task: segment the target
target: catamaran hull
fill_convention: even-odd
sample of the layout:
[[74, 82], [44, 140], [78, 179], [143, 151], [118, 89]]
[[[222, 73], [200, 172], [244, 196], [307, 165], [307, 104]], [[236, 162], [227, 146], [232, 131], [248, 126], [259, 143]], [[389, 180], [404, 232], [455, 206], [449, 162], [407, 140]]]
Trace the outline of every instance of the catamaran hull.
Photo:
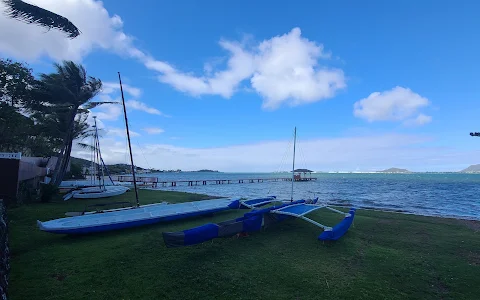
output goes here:
[[64, 201], [68, 200], [72, 198], [81, 199], [94, 199], [111, 197], [123, 194], [129, 190], [129, 188], [124, 186], [107, 186], [101, 187], [95, 186], [97, 187], [88, 187], [76, 189], [64, 195], [63, 199]]
[[[216, 199], [214, 200], [206, 200], [174, 204], [159, 204], [147, 205], [136, 208], [132, 208], [122, 209], [57, 219], [45, 222], [37, 221], [37, 225], [40, 230], [52, 233], [63, 234], [84, 234], [123, 229], [164, 222], [172, 221], [210, 214], [231, 209], [247, 208], [240, 199]], [[271, 202], [275, 200], [275, 197], [262, 198]], [[257, 202], [255, 198], [252, 200], [246, 200]], [[260, 201], [263, 206], [264, 201]]]
[[83, 189], [79, 191], [73, 192], [73, 198], [80, 199], [91, 199], [104, 198], [111, 197], [123, 194], [129, 190], [129, 188], [128, 187], [120, 186], [105, 186], [105, 190], [98, 190], [98, 188], [93, 190], [90, 188]]
[[143, 219], [120, 223], [101, 225], [97, 226], [74, 228], [62, 229], [58, 229], [46, 227], [44, 225], [41, 221], [37, 221], [37, 224], [40, 230], [52, 233], [63, 234], [85, 234], [117, 230], [136, 227], [158, 223], [162, 222], [166, 222], [199, 216], [210, 214], [230, 209], [228, 208], [220, 208], [218, 209], [214, 209], [197, 212], [188, 213], [180, 215], [153, 218]]

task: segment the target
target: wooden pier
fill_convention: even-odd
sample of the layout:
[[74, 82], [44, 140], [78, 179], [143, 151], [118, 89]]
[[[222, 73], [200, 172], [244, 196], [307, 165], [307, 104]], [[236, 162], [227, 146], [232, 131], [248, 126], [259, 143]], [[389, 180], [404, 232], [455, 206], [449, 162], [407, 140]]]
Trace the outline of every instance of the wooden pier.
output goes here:
[[[175, 187], [179, 184], [186, 184], [187, 186], [210, 185], [234, 184], [247, 183], [277, 182], [280, 181], [292, 181], [292, 178], [266, 178], [232, 179], [222, 179], [192, 180], [167, 180], [169, 181], [160, 180], [156, 177], [137, 177], [136, 180], [137, 184], [146, 185], [150, 185], [155, 188], [159, 186], [164, 187]], [[133, 176], [118, 176], [118, 181], [123, 182], [133, 182]], [[318, 179], [315, 177], [299, 177], [295, 176], [295, 181], [314, 181]]]

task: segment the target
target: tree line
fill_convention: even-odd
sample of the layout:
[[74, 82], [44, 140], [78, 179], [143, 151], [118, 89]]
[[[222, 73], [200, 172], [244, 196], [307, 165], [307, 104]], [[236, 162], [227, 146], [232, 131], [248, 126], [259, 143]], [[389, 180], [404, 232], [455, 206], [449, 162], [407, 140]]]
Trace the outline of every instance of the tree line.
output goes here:
[[0, 152], [21, 152], [25, 155], [46, 157], [57, 156], [58, 158], [50, 183], [56, 187], [60, 184], [66, 172], [74, 141], [83, 139], [93, 134], [93, 129], [87, 124], [87, 118], [91, 109], [97, 106], [112, 102], [99, 102], [93, 100], [103, 87], [100, 79], [88, 76], [84, 67], [71, 61], [66, 61], [54, 64], [54, 72], [46, 74], [33, 75], [33, 70], [29, 68], [27, 64], [0, 58]]

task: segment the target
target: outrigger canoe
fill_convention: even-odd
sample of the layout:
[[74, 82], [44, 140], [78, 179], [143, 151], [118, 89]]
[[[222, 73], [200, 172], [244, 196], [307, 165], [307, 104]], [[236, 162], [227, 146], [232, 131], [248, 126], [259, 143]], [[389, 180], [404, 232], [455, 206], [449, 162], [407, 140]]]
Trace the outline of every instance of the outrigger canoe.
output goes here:
[[[322, 205], [317, 204], [318, 198], [311, 200], [300, 200], [280, 205], [258, 210], [254, 210], [243, 215], [243, 217], [215, 224], [211, 223], [178, 232], [163, 232], [163, 236], [164, 242], [167, 247], [180, 247], [198, 244], [215, 238], [226, 237], [241, 233], [248, 233], [260, 230], [262, 227], [266, 227], [292, 217], [300, 218], [323, 229], [323, 231], [317, 238], [322, 241], [333, 240], [337, 240], [347, 232], [353, 221], [355, 213], [354, 207], [347, 213]], [[330, 227], [319, 223], [305, 216], [305, 215], [322, 208], [345, 215], [344, 219], [334, 227]]]

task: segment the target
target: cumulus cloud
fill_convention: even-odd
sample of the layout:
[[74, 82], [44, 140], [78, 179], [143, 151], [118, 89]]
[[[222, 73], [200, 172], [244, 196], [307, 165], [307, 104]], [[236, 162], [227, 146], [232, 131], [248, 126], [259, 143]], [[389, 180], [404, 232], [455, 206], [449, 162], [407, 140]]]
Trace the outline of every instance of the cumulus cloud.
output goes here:
[[274, 109], [285, 103], [293, 106], [308, 103], [314, 102], [333, 97], [337, 91], [346, 87], [345, 77], [342, 70], [323, 66], [319, 63], [321, 59], [330, 59], [330, 54], [325, 52], [323, 46], [302, 37], [300, 28], [293, 28], [289, 33], [266, 40], [248, 49], [240, 43], [222, 40], [219, 45], [230, 53], [226, 69], [219, 71], [213, 72], [213, 66], [207, 64], [205, 74], [200, 76], [182, 72], [167, 63], [150, 58], [146, 60], [145, 65], [149, 68], [162, 73], [159, 77], [160, 81], [171, 85], [178, 90], [197, 96], [206, 94], [217, 95], [227, 98], [231, 97], [243, 80], [250, 79], [251, 87], [264, 98], [263, 107], [269, 109]]
[[143, 130], [149, 134], [159, 134], [164, 132], [164, 130], [160, 128], [154, 127], [146, 127], [148, 128], [143, 128]]
[[289, 33], [263, 41], [258, 47], [258, 52], [255, 58], [256, 62], [256, 68], [251, 80], [252, 88], [265, 97], [263, 107], [273, 109], [285, 102], [294, 105], [313, 102], [332, 97], [339, 90], [346, 86], [344, 74], [341, 69], [330, 69], [319, 65], [319, 58], [327, 59], [331, 56], [324, 52], [323, 45], [319, 45], [301, 36], [300, 28], [294, 28]]
[[420, 109], [430, 105], [430, 101], [427, 98], [423, 97], [407, 88], [397, 86], [390, 90], [382, 92], [375, 92], [369, 95], [369, 96], [354, 103], [354, 115], [370, 122], [379, 121], [404, 121], [405, 124], [415, 124], [420, 125], [425, 124], [431, 121], [432, 117], [418, 112]]
[[[10, 56], [25, 60], [35, 60], [45, 55], [55, 60], [69, 59], [77, 61], [95, 49], [102, 49], [133, 57], [141, 56], [132, 45], [132, 38], [128, 36], [122, 31], [123, 21], [118, 15], [111, 16], [100, 1], [88, 0], [67, 0], [63, 1], [53, 0], [27, 0], [26, 2], [36, 5], [66, 17], [78, 27], [81, 33], [76, 39], [67, 39], [64, 33], [54, 29], [50, 30], [37, 26], [6, 17], [4, 13], [0, 14], [0, 34], [0, 52]], [[0, 0], [0, 11], [5, 11], [5, 5]]]
[[[350, 171], [357, 170], [368, 171], [385, 169], [393, 166], [410, 169], [414, 171], [429, 170], [457, 170], [458, 166], [471, 164], [471, 157], [476, 157], [474, 152], [461, 149], [428, 146], [431, 137], [411, 135], [387, 134], [385, 135], [359, 136], [338, 138], [303, 140], [297, 146], [297, 156], [305, 158], [298, 161], [298, 168], [307, 168], [319, 171]], [[191, 148], [174, 146], [170, 144], [132, 144], [135, 161], [147, 161], [152, 168], [193, 170], [204, 169], [217, 169], [222, 171], [243, 172], [267, 172], [291, 169], [291, 163], [282, 159], [287, 151], [292, 151], [287, 146], [290, 141], [282, 140], [278, 141], [265, 141], [260, 143], [206, 148]], [[116, 163], [125, 162], [125, 141], [119, 142], [110, 139], [101, 142], [103, 155], [106, 163]], [[476, 155], [480, 154], [477, 150]]]
[[[66, 1], [46, 0], [30, 0], [26, 2], [37, 5], [68, 18], [81, 30], [81, 35], [74, 39], [67, 39], [63, 33], [57, 30], [48, 31], [41, 27], [0, 16], [0, 28], [10, 28], [0, 32], [0, 52], [19, 59], [34, 60], [45, 55], [55, 60], [70, 59], [78, 61], [95, 49], [101, 49], [136, 59], [150, 69], [159, 72], [158, 80], [178, 90], [194, 96], [209, 95], [218, 95], [228, 99], [236, 92], [243, 81], [249, 81], [252, 89], [264, 98], [263, 107], [269, 109], [275, 109], [283, 104], [296, 105], [314, 102], [333, 97], [338, 90], [343, 89], [346, 85], [343, 70], [330, 68], [319, 62], [323, 59], [330, 59], [330, 54], [325, 52], [323, 46], [302, 37], [300, 28], [294, 28], [288, 33], [270, 38], [250, 47], [236, 41], [220, 40], [219, 46], [227, 52], [226, 66], [222, 69], [216, 64], [205, 64], [205, 74], [197, 75], [176, 69], [173, 65], [165, 61], [158, 60], [135, 47], [132, 37], [123, 32], [123, 22], [119, 15], [110, 15], [101, 1], [89, 0], [70, 0]], [[125, 90], [137, 99], [141, 91], [125, 84]], [[108, 95], [113, 89], [118, 89], [117, 84], [107, 82], [104, 87]], [[5, 5], [0, 3], [0, 9], [5, 9]]]

